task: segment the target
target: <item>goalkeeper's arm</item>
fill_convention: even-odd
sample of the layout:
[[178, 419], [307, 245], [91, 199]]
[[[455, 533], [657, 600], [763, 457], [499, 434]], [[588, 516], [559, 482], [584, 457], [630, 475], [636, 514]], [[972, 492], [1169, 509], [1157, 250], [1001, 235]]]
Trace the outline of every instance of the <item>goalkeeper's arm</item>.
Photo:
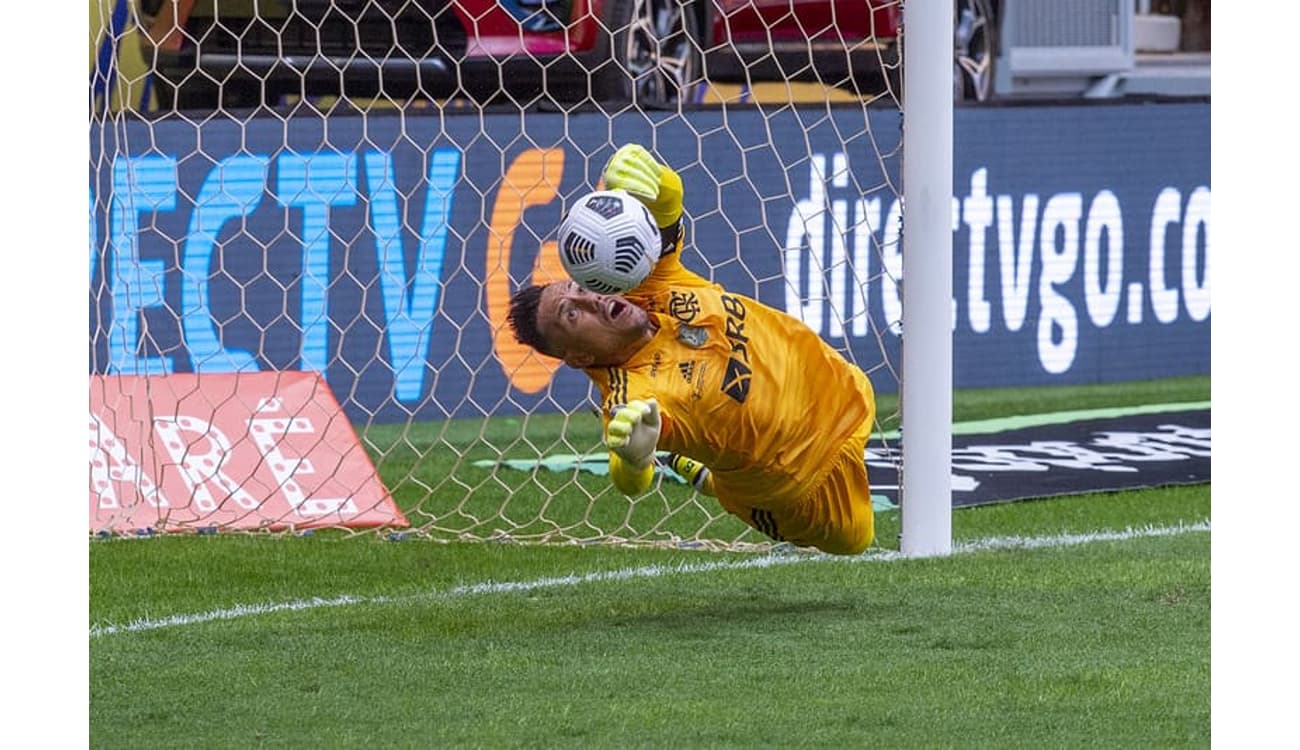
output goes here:
[[656, 400], [651, 398], [645, 401], [634, 400], [625, 405], [619, 406], [607, 426], [605, 442], [610, 451], [610, 475], [612, 483], [624, 495], [632, 496], [644, 493], [652, 484], [654, 473], [654, 457], [662, 422]]
[[681, 176], [668, 166], [657, 161], [644, 147], [631, 142], [618, 149], [604, 168], [604, 182], [608, 189], [622, 189], [635, 196], [647, 206], [660, 229], [662, 242], [662, 252], [666, 254], [674, 249], [681, 237], [681, 219], [683, 212], [684, 189]]
[[[607, 429], [606, 444], [610, 451], [610, 474], [612, 482], [619, 491], [628, 496], [639, 495], [648, 490], [653, 481], [655, 451], [664, 420], [654, 398], [644, 401], [634, 400], [618, 408]], [[712, 474], [702, 463], [676, 453], [669, 453], [666, 459], [667, 465], [700, 493], [710, 497], [716, 497]]]

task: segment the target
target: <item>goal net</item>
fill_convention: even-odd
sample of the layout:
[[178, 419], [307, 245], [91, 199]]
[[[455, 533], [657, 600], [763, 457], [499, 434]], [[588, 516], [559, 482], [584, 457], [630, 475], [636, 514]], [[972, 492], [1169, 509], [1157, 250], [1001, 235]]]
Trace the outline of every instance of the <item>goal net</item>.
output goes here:
[[[770, 8], [726, 0], [458, 0], [440, 4], [374, 0], [223, 2], [196, 0], [91, 0], [89, 215], [90, 219], [90, 371], [101, 389], [154, 388], [188, 375], [197, 386], [182, 395], [201, 426], [233, 403], [254, 412], [271, 403], [223, 386], [219, 401], [201, 386], [208, 379], [302, 372], [319, 374], [406, 524], [379, 528], [436, 539], [761, 548], [770, 542], [664, 469], [648, 493], [628, 499], [609, 486], [595, 390], [583, 375], [516, 344], [504, 320], [508, 297], [522, 285], [562, 276], [553, 243], [568, 202], [598, 186], [603, 165], [620, 145], [639, 142], [680, 173], [686, 188], [685, 265], [704, 276], [800, 318], [869, 375], [879, 396], [878, 428], [867, 458], [881, 504], [897, 499], [891, 437], [896, 429], [901, 298], [901, 115], [897, 92], [899, 3], [789, 3]], [[200, 453], [222, 467], [222, 453], [266, 437], [226, 430], [223, 442], [177, 428], [175, 414], [127, 414], [107, 406], [91, 418], [92, 455], [110, 463], [118, 490], [111, 502], [91, 488], [91, 524], [170, 530], [156, 494], [166, 476]], [[169, 501], [171, 512], [196, 504], [234, 510], [224, 521], [187, 528], [337, 529], [362, 534], [337, 507], [256, 502], [293, 484], [293, 466], [273, 481], [238, 475], [232, 463], [221, 481]], [[137, 448], [173, 441], [143, 464]], [[102, 447], [107, 432], [116, 435], [115, 453]], [[294, 414], [276, 423], [288, 434]], [[331, 472], [319, 462], [300, 471]]]

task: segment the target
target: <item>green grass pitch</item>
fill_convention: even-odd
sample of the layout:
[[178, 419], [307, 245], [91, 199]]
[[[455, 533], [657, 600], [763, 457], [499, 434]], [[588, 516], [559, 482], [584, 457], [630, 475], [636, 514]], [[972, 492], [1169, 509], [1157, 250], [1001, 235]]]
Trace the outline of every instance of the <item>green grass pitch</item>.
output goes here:
[[[940, 559], [897, 559], [898, 513], [879, 513], [877, 550], [860, 559], [596, 545], [451, 543], [417, 534], [398, 542], [376, 533], [292, 535], [227, 534], [90, 542], [89, 742], [93, 747], [894, 747], [1202, 747], [1210, 744], [1210, 488], [1209, 484], [1023, 502], [956, 511], [953, 520], [956, 554]], [[539, 498], [555, 491], [605, 500], [600, 481], [521, 473], [516, 487], [471, 464], [480, 454], [546, 452], [562, 436], [576, 445], [595, 438], [578, 418], [440, 426], [432, 433], [390, 427], [367, 434], [387, 483], [417, 526], [429, 493], [475, 495], [465, 515], [493, 521], [502, 496], [536, 483]], [[1208, 377], [1102, 387], [957, 393], [953, 417], [960, 421], [1007, 415], [1210, 399]], [[561, 520], [593, 535], [644, 522], [626, 518], [626, 507], [610, 517]], [[535, 509], [513, 508], [510, 521], [546, 530]], [[457, 446], [437, 461], [426, 448], [434, 443]]]

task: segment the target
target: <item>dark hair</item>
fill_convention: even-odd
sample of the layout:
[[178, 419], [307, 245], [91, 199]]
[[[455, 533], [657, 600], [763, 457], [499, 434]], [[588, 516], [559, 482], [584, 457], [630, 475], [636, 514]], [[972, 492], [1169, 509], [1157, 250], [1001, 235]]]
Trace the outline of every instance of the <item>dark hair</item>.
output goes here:
[[548, 348], [548, 343], [537, 326], [537, 315], [540, 302], [545, 286], [530, 285], [516, 291], [510, 298], [507, 320], [517, 341], [549, 356], [559, 356]]

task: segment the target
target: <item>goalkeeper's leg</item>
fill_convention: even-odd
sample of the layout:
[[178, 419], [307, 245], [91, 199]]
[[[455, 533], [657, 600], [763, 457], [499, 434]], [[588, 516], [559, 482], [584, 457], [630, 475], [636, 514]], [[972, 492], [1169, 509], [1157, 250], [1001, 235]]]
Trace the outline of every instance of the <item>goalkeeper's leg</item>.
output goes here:
[[764, 504], [760, 507], [751, 506], [745, 501], [720, 497], [719, 501], [723, 508], [747, 524], [775, 541], [788, 542], [801, 547], [812, 547], [827, 553], [841, 555], [856, 555], [868, 548], [874, 539], [874, 515], [869, 484], [863, 454], [872, 423], [868, 422], [841, 447], [831, 470], [821, 485], [799, 500]]
[[676, 453], [669, 453], [667, 457], [667, 463], [669, 467], [689, 484], [698, 492], [709, 497], [716, 497], [712, 475], [708, 468], [701, 463], [690, 458]]

